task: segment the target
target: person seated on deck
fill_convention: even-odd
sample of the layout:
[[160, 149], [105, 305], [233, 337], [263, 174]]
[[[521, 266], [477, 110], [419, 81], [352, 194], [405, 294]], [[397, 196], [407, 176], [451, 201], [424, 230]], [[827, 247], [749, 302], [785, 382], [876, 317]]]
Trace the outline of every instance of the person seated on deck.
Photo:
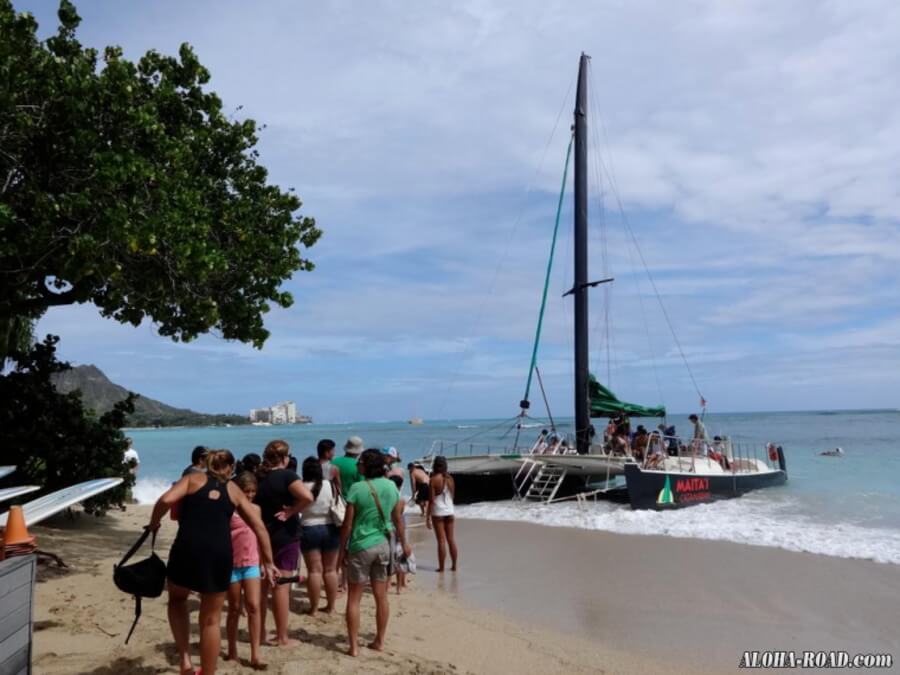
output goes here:
[[665, 441], [667, 454], [670, 456], [678, 456], [678, 440], [676, 437], [676, 429], [674, 425], [667, 425], [661, 422], [657, 428]]
[[707, 447], [707, 456], [711, 459], [719, 463], [723, 468], [727, 468], [726, 464], [727, 462], [724, 452], [725, 447], [722, 438], [719, 436], [715, 436], [713, 440], [713, 444]]
[[534, 445], [532, 450], [532, 454], [542, 454], [545, 452], [547, 445], [547, 440], [549, 432], [547, 429], [543, 429], [540, 433], [538, 438]]
[[616, 420], [616, 435], [624, 435], [628, 439], [630, 439], [631, 428], [629, 419], [624, 415], [620, 415]]
[[609, 422], [605, 428], [604, 433], [604, 443], [608, 443], [612, 441], [613, 437], [615, 436], [616, 426], [615, 420], [612, 418], [610, 418]]
[[626, 456], [630, 455], [630, 448], [627, 435], [616, 433], [612, 441], [612, 453], [614, 454]]
[[550, 435], [547, 442], [545, 446], [541, 452], [541, 454], [554, 454], [555, 451], [560, 441], [559, 437], [555, 433]]
[[638, 425], [634, 438], [632, 441], [632, 454], [639, 460], [643, 460], [648, 446], [649, 438], [647, 431], [642, 425]]
[[659, 431], [655, 430], [650, 435], [647, 448], [647, 456], [645, 464], [645, 468], [653, 469], [658, 467], [666, 457], [666, 448], [664, 440]]

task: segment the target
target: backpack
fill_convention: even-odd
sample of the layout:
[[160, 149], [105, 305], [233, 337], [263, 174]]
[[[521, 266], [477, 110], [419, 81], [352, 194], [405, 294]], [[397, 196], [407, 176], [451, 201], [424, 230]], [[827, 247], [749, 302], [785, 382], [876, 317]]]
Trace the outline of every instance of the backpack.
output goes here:
[[135, 617], [127, 636], [125, 643], [127, 644], [141, 615], [142, 607], [142, 598], [155, 598], [160, 596], [164, 589], [166, 581], [166, 565], [154, 552], [156, 532], [152, 533], [150, 557], [129, 565], [125, 564], [141, 547], [151, 533], [149, 529], [145, 528], [143, 533], [118, 564], [114, 566], [113, 580], [118, 589], [135, 596]]

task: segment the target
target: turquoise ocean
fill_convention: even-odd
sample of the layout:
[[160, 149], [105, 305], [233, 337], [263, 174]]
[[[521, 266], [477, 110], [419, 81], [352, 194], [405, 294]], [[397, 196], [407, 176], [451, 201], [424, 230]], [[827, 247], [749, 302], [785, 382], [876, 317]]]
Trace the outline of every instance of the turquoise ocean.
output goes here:
[[[518, 502], [503, 502], [460, 507], [460, 518], [527, 521], [543, 524], [639, 535], [648, 534], [738, 542], [841, 557], [869, 559], [884, 563], [900, 564], [900, 411], [709, 414], [704, 418], [710, 435], [727, 435], [736, 442], [762, 445], [771, 440], [785, 448], [789, 479], [786, 486], [755, 492], [738, 499], [669, 512], [632, 511], [628, 506], [599, 502], [581, 506], [573, 502], [549, 505]], [[266, 443], [278, 437], [287, 441], [298, 460], [314, 454], [317, 440], [331, 437], [340, 447], [349, 435], [361, 435], [367, 447], [396, 446], [404, 463], [425, 455], [438, 440], [448, 455], [512, 445], [515, 438], [512, 420], [467, 420], [426, 421], [421, 427], [399, 422], [294, 425], [270, 427], [248, 426], [129, 430], [142, 460], [135, 495], [139, 502], [150, 503], [181, 475], [195, 445], [230, 449], [238, 457], [249, 452], [261, 453]], [[536, 422], [520, 430], [520, 444], [530, 445], [543, 425]], [[691, 428], [686, 416], [669, 416], [680, 435], [690, 435]], [[819, 452], [841, 446], [846, 454], [843, 458], [822, 457]], [[571, 429], [571, 420], [556, 420], [561, 430]]]

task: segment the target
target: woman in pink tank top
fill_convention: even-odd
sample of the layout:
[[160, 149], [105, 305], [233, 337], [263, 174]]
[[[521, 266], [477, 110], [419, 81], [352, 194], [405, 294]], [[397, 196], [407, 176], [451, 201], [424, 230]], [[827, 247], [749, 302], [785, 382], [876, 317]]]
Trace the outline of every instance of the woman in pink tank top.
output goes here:
[[[227, 660], [237, 660], [237, 632], [240, 616], [242, 599], [247, 612], [251, 651], [251, 666], [256, 669], [264, 668], [259, 656], [261, 624], [260, 604], [261, 600], [261, 575], [259, 563], [259, 549], [256, 535], [247, 525], [242, 518], [235, 514], [231, 521], [231, 532], [233, 563], [231, 581], [227, 594], [228, 606], [226, 629], [228, 644]], [[235, 482], [252, 504], [257, 490], [257, 481], [253, 473], [245, 472], [235, 477]], [[251, 504], [261, 518], [259, 506]]]

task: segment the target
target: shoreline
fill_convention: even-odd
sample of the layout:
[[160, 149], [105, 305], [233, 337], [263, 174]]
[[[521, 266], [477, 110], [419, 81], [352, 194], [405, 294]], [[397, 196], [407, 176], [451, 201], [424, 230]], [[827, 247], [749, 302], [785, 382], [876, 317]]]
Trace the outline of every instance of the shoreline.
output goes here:
[[[362, 671], [376, 673], [570, 673], [697, 672], [627, 650], [596, 644], [593, 640], [513, 619], [501, 606], [490, 609], [476, 607], [461, 600], [451, 581], [428, 570], [427, 563], [411, 580], [411, 588], [400, 596], [390, 593], [391, 615], [386, 648], [382, 654], [363, 649], [357, 659], [345, 655], [346, 635], [342, 613], [311, 619], [300, 613], [305, 605], [305, 588], [292, 591], [291, 636], [300, 640], [302, 645], [286, 650], [264, 646], [263, 655], [271, 673], [293, 674], [303, 672], [348, 674]], [[58, 517], [32, 529], [43, 549], [60, 555], [69, 566], [69, 570], [40, 564], [36, 589], [34, 628], [34, 671], [48, 675], [67, 675], [75, 672], [96, 675], [143, 675], [175, 671], [173, 644], [166, 619], [165, 596], [143, 602], [143, 615], [128, 646], [123, 640], [133, 618], [134, 600], [116, 589], [112, 582], [112, 567], [137, 537], [149, 514], [149, 506], [130, 506], [125, 513], [116, 512], [99, 519], [76, 513], [76, 518]], [[374, 629], [374, 604], [369, 596], [363, 598], [361, 640], [369, 639]], [[164, 560], [175, 531], [175, 524], [165, 520], [156, 549]], [[415, 527], [416, 552], [426, 559], [433, 540], [424, 527]], [[219, 660], [218, 673], [252, 672], [244, 664]], [[196, 601], [192, 607], [192, 644], [197, 644]], [[477, 583], [478, 573], [474, 567], [456, 576]], [[239, 657], [246, 659], [249, 653], [247, 642], [239, 642]], [[242, 619], [239, 636], [246, 641], [246, 624]], [[135, 558], [148, 555], [146, 546]], [[343, 609], [344, 600], [339, 596], [338, 609]]]
[[[900, 606], [900, 566], [740, 543], [651, 535], [633, 535], [515, 522], [460, 519], [457, 525], [461, 570], [477, 568], [477, 577], [460, 576], [453, 590], [459, 599], [476, 608], [499, 608], [518, 621], [533, 623], [537, 616], [545, 624], [609, 647], [702, 670], [732, 671], [745, 650], [785, 649], [806, 650], [846, 650], [851, 654], [868, 652], [900, 654], [900, 638], [896, 629], [896, 607]], [[433, 566], [435, 553], [425, 549], [419, 560]]]
[[[416, 515], [410, 515], [410, 539], [420, 565], [409, 590], [399, 597], [391, 593], [392, 612], [386, 652], [353, 658], [342, 655], [347, 642], [341, 614], [313, 621], [297, 613], [305, 603], [304, 590], [294, 590], [290, 633], [304, 644], [288, 652], [266, 647], [263, 654], [273, 673], [305, 672], [312, 664], [323, 673], [376, 672], [471, 673], [620, 672], [734, 672], [745, 650], [788, 649], [900, 654], [895, 615], [900, 602], [900, 567], [719, 541], [684, 539], [658, 535], [633, 536], [535, 524], [459, 519], [460, 572], [436, 575], [435, 540]], [[74, 520], [62, 517], [33, 528], [42, 549], [61, 555], [71, 569], [39, 566], [35, 613], [35, 672], [57, 675], [79, 671], [106, 675], [169, 672], [173, 651], [165, 613], [165, 598], [144, 601], [144, 614], [128, 647], [122, 644], [133, 615], [133, 600], [113, 587], [111, 567], [137, 537], [151, 507], [135, 506], [99, 519], [80, 514]], [[174, 523], [165, 521], [157, 549], [164, 560], [175, 530]], [[374, 628], [372, 600], [364, 598], [362, 638]], [[246, 672], [239, 664], [220, 661], [219, 673]], [[238, 645], [243, 657], [248, 645]]]

